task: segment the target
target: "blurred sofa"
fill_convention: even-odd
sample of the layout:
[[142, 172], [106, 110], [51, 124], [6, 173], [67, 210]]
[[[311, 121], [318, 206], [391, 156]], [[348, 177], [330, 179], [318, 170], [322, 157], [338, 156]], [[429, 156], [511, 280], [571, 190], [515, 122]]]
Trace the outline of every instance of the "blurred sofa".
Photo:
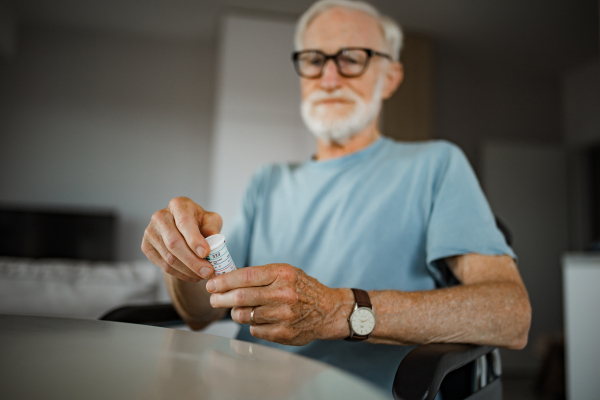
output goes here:
[[39, 259], [14, 257], [0, 257], [0, 314], [18, 314], [65, 317], [96, 319], [109, 310], [127, 304], [144, 304], [170, 301], [162, 279], [162, 270], [147, 261], [123, 262], [107, 262], [66, 259], [43, 258]]

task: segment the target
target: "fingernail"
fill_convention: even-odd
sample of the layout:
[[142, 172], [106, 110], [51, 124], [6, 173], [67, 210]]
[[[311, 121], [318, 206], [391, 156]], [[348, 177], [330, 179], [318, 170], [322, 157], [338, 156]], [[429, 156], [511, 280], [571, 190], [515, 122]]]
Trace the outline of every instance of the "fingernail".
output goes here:
[[207, 282], [206, 287], [209, 292], [212, 292], [216, 290], [216, 286], [213, 280], [211, 280]]
[[200, 274], [204, 279], [209, 278], [212, 274], [212, 270], [208, 267], [204, 267], [200, 270]]
[[200, 246], [198, 246], [196, 250], [197, 253], [199, 257], [204, 258], [207, 256], [207, 251], [204, 247]]
[[215, 300], [212, 298], [215, 296], [211, 295], [210, 298], [210, 303], [213, 308], [215, 307]]

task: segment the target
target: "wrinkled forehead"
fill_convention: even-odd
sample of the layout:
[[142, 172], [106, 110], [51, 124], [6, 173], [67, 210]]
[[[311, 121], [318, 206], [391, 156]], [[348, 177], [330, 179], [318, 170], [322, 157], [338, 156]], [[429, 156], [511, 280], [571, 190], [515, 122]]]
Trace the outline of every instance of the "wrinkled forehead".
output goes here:
[[318, 49], [330, 53], [334, 53], [341, 48], [348, 47], [363, 47], [385, 52], [387, 51], [382, 29], [375, 17], [361, 11], [334, 7], [323, 12], [313, 19], [308, 26], [305, 32], [303, 40], [303, 49]]

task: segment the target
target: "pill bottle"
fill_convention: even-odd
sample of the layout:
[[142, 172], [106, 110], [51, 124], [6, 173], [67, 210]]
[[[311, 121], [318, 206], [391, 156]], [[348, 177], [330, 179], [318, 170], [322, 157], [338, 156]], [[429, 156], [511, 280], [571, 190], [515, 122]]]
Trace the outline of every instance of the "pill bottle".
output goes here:
[[205, 238], [210, 247], [210, 251], [206, 259], [210, 262], [214, 269], [215, 276], [234, 271], [237, 270], [225, 244], [225, 237], [221, 234], [216, 234]]

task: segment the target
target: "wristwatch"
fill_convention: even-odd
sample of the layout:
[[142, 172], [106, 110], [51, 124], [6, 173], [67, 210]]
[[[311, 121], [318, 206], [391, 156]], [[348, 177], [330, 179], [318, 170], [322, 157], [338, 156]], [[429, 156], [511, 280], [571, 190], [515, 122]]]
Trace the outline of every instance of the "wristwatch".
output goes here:
[[369, 295], [366, 291], [360, 289], [352, 288], [356, 302], [353, 311], [348, 320], [350, 328], [350, 336], [344, 339], [348, 341], [362, 341], [368, 339], [375, 327], [376, 321]]

